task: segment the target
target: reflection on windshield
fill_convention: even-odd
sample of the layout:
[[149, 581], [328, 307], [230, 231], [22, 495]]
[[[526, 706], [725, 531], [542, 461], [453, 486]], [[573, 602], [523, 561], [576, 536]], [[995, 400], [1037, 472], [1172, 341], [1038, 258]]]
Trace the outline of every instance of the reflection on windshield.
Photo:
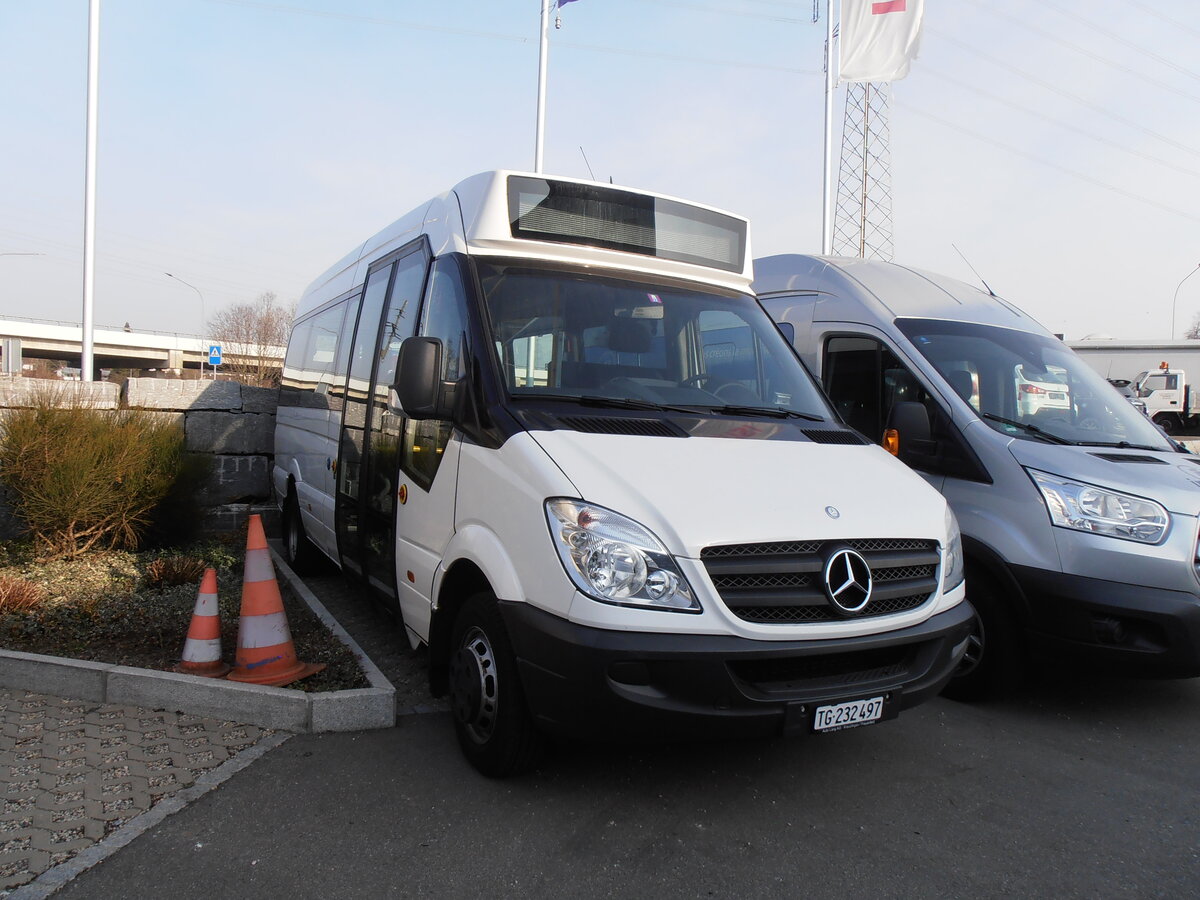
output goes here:
[[575, 399], [590, 406], [721, 411], [737, 409], [738, 414], [798, 415], [820, 419], [831, 418], [825, 401], [765, 312], [749, 295], [715, 293], [558, 270], [531, 265], [477, 262], [497, 354], [508, 391], [516, 398]]
[[1093, 445], [1134, 446], [1171, 451], [1170, 442], [1139, 412], [1107, 382], [1060, 341], [1044, 336], [993, 326], [934, 320], [899, 319], [896, 324], [953, 388], [992, 428], [1018, 438]]

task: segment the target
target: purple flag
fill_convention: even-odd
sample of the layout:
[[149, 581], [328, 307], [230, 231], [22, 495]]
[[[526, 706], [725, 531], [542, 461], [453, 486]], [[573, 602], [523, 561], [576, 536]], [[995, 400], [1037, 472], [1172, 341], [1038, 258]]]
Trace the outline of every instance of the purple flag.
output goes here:
[[561, 8], [568, 3], [576, 1], [574, 0], [557, 0], [556, 8]]

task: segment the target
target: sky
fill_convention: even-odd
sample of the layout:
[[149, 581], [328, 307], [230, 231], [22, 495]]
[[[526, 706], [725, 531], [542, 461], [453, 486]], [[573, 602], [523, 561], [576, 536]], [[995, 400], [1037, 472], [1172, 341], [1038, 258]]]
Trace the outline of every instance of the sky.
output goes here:
[[[533, 169], [540, 0], [102, 0], [94, 323], [204, 336], [206, 317], [269, 291], [290, 305], [313, 279], [367, 236], [471, 174], [493, 168]], [[1183, 333], [1200, 309], [1200, 220], [1200, 3], [1174, 0], [927, 0], [921, 50], [908, 77], [894, 83], [890, 123], [895, 261], [978, 283], [973, 267], [994, 290], [1070, 340], [1098, 333], [1123, 339], [1166, 339]], [[544, 171], [668, 193], [748, 216], [754, 255], [820, 251], [824, 20], [813, 25], [813, 0], [576, 0], [560, 10], [550, 41]], [[0, 0], [0, 314], [74, 323], [81, 321], [88, 0]], [[839, 147], [845, 89], [835, 93], [835, 148]]]

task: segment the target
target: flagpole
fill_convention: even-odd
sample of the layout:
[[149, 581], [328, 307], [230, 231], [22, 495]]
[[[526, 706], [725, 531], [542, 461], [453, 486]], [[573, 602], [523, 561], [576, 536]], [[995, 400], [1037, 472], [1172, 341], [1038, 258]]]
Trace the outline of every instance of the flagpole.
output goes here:
[[95, 270], [96, 164], [98, 137], [98, 99], [100, 0], [90, 0], [89, 6], [85, 169], [84, 233], [84, 271], [80, 379], [86, 382], [93, 382], [94, 350], [93, 310]]
[[539, 63], [535, 152], [534, 173], [541, 173], [543, 168], [543, 150], [544, 138], [546, 85], [548, 58], [548, 40], [549, 8], [553, 0], [540, 0], [541, 8], [541, 29]]
[[827, 22], [825, 72], [824, 121], [822, 208], [822, 255], [833, 255], [833, 183], [832, 160], [833, 128], [833, 98], [834, 94], [833, 55], [834, 28], [833, 17], [833, 0], [827, 0]]

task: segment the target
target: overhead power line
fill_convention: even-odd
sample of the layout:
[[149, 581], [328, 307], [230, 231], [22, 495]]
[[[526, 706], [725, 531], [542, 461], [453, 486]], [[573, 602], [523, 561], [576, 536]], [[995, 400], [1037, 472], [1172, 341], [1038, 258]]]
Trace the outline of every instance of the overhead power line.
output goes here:
[[1016, 75], [1046, 90], [1084, 106], [1096, 113], [1111, 119], [1163, 142], [1177, 149], [1200, 158], [1200, 149], [1178, 141], [1140, 125], [1076, 94], [1062, 89], [980, 49], [956, 38], [938, 29], [925, 25], [926, 31], [937, 35], [940, 39], [959, 47], [977, 58], [983, 59]]
[[[412, 22], [389, 18], [320, 10], [283, 4], [260, 2], [256, 0], [206, 0], [206, 2], [247, 8], [276, 13], [298, 15], [448, 34], [470, 37], [485, 38], [523, 44], [533, 43], [534, 39], [529, 36]], [[578, 43], [560, 40], [555, 42], [558, 46], [646, 58], [653, 58], [715, 66], [797, 74], [821, 74], [820, 68], [807, 69], [768, 64], [706, 58], [691, 55], [666, 53], [660, 51]]]
[[1084, 174], [1055, 162], [999, 141], [993, 136], [981, 134], [942, 117], [917, 107], [910, 103], [906, 102], [898, 104], [909, 112], [930, 120], [950, 129], [994, 147], [1022, 157], [1084, 182], [1177, 216], [1200, 223], [1200, 216], [1159, 202], [1144, 196]]
[[[1200, 95], [1176, 87], [1129, 66], [1063, 38], [1058, 34], [1050, 30], [1038, 27], [1023, 19], [1003, 12], [993, 3], [981, 4], [976, 0], [970, 0], [980, 8], [992, 15], [1088, 58], [1123, 72], [1148, 83], [1160, 89], [1200, 103]], [[1134, 49], [1141, 49], [1131, 42], [1120, 39], [1101, 29], [1096, 30]], [[1200, 77], [1182, 67], [1172, 64], [1172, 67], [1193, 77]], [[1163, 62], [1163, 58], [1148, 51], [1141, 51], [1154, 58]], [[1055, 6], [1043, 0], [1043, 5]], [[1081, 21], [1075, 16], [1075, 21]]]
[[1067, 123], [1060, 117], [1053, 116], [978, 87], [964, 83], [959, 77], [940, 72], [926, 63], [921, 64], [921, 75], [929, 75], [951, 84], [955, 87], [978, 95], [1009, 108], [1046, 122], [1062, 130], [1071, 132], [1088, 139], [1191, 177], [1200, 178], [1200, 171], [1182, 166], [1122, 144], [1107, 137], [1095, 134]]

